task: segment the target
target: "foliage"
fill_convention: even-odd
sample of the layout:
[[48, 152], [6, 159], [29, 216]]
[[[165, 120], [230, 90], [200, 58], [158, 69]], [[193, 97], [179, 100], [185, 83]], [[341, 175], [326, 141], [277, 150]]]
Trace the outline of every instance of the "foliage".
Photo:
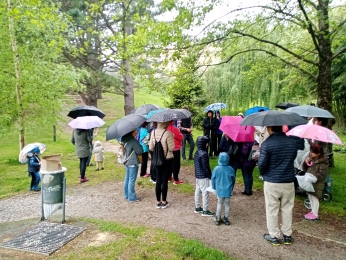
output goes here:
[[[18, 50], [17, 56], [19, 61], [20, 75], [20, 79], [15, 75], [14, 64], [14, 53], [11, 48], [10, 34], [9, 29], [9, 21], [4, 2], [0, 6], [0, 36], [1, 40], [0, 45], [1, 54], [0, 59], [0, 80], [1, 84], [0, 97], [0, 136], [12, 134], [13, 129], [19, 128], [18, 121], [20, 112], [23, 111], [23, 123], [26, 131], [31, 132], [35, 132], [38, 125], [54, 125], [57, 121], [62, 104], [61, 100], [67, 88], [73, 88], [78, 77], [78, 73], [72, 68], [63, 64], [57, 63], [61, 50], [65, 43], [61, 35], [66, 25], [64, 21], [60, 16], [55, 5], [47, 1], [12, 1], [12, 7], [10, 14], [13, 19], [14, 34]], [[20, 102], [17, 102], [16, 87], [16, 77], [21, 89], [22, 94]]]

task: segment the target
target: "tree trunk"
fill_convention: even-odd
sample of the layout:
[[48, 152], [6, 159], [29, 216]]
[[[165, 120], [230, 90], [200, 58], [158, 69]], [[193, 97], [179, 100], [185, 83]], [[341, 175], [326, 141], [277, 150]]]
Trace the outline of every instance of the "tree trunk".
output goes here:
[[9, 30], [12, 50], [13, 54], [16, 83], [16, 93], [18, 108], [18, 114], [19, 136], [19, 142], [20, 150], [22, 150], [25, 145], [25, 135], [24, 116], [24, 112], [22, 100], [22, 88], [20, 80], [21, 80], [21, 72], [20, 68], [19, 55], [18, 51], [16, 38], [15, 35], [13, 18], [11, 14], [11, 1], [7, 0], [7, 10], [9, 26]]
[[123, 81], [124, 87], [124, 107], [125, 115], [129, 115], [134, 109], [135, 108], [134, 103], [134, 94], [133, 81], [132, 77], [129, 73], [130, 69], [130, 65], [128, 60], [124, 60], [123, 62], [124, 70], [124, 83]]

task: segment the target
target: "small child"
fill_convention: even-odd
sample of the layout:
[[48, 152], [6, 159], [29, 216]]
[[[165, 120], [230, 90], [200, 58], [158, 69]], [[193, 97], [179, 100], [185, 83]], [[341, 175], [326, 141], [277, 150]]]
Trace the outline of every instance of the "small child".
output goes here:
[[33, 191], [39, 191], [42, 189], [38, 186], [40, 182], [40, 173], [39, 175], [40, 167], [40, 160], [39, 156], [40, 152], [39, 148], [34, 148], [32, 151], [27, 154], [28, 162], [28, 167], [29, 177], [30, 175], [32, 179], [31, 180], [30, 190]]
[[[212, 183], [212, 188], [216, 190], [218, 201], [216, 214], [215, 219], [215, 224], [219, 226], [221, 222], [227, 225], [230, 225], [229, 219], [230, 207], [230, 199], [235, 182], [235, 172], [233, 168], [229, 164], [229, 157], [227, 153], [223, 152], [219, 154], [218, 165], [214, 168], [211, 179]], [[224, 206], [224, 217], [221, 219], [222, 206]]]
[[[197, 139], [197, 145], [198, 149], [195, 154], [194, 159], [195, 175], [196, 179], [195, 200], [195, 205], [196, 207], [194, 213], [201, 213], [202, 211], [202, 216], [209, 216], [213, 217], [214, 213], [209, 211], [208, 208], [209, 193], [206, 189], [210, 186], [211, 171], [209, 163], [208, 148], [209, 138], [205, 136], [199, 136]], [[202, 195], [203, 208], [200, 207], [200, 197], [201, 193]]]
[[92, 153], [95, 157], [96, 165], [96, 169], [94, 170], [98, 171], [99, 169], [104, 170], [104, 149], [100, 141], [96, 141], [94, 142], [93, 151]]

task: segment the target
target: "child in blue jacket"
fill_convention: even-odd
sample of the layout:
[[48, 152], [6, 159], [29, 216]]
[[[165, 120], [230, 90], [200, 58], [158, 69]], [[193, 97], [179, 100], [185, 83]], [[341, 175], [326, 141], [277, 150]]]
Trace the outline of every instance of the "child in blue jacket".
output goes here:
[[[230, 225], [229, 219], [230, 207], [230, 199], [235, 182], [235, 172], [233, 168], [229, 164], [229, 157], [227, 153], [223, 152], [219, 154], [218, 165], [214, 168], [211, 179], [212, 183], [212, 188], [216, 190], [218, 201], [216, 214], [215, 219], [215, 224], [219, 226], [221, 222], [227, 225]], [[221, 219], [222, 206], [224, 206], [224, 217]]]
[[39, 175], [40, 167], [40, 160], [39, 156], [40, 152], [39, 148], [34, 148], [32, 151], [27, 154], [28, 162], [28, 168], [29, 176], [33, 177], [32, 178], [30, 188], [31, 191], [39, 191], [42, 189], [38, 186], [40, 182], [40, 173]]

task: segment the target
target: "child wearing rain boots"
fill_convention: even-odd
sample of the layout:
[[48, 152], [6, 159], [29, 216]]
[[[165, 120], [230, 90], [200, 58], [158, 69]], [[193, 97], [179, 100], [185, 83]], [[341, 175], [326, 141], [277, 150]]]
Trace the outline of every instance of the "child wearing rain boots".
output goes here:
[[39, 191], [42, 189], [38, 186], [40, 182], [40, 174], [39, 174], [41, 162], [39, 156], [40, 152], [39, 148], [34, 148], [32, 151], [27, 154], [28, 162], [28, 167], [29, 177], [31, 176], [32, 179], [31, 180], [30, 190], [33, 191]]
[[[230, 207], [230, 199], [235, 182], [235, 173], [233, 168], [229, 164], [229, 157], [227, 153], [223, 152], [219, 154], [218, 164], [213, 171], [211, 180], [212, 184], [212, 188], [216, 190], [218, 201], [216, 213], [215, 218], [215, 224], [219, 226], [221, 222], [226, 225], [230, 225], [229, 219]], [[224, 206], [224, 216], [225, 217], [221, 218], [222, 206]]]
[[99, 169], [104, 170], [104, 149], [100, 141], [95, 141], [94, 143], [93, 150], [92, 154], [95, 156], [96, 166], [96, 171], [101, 170]]

